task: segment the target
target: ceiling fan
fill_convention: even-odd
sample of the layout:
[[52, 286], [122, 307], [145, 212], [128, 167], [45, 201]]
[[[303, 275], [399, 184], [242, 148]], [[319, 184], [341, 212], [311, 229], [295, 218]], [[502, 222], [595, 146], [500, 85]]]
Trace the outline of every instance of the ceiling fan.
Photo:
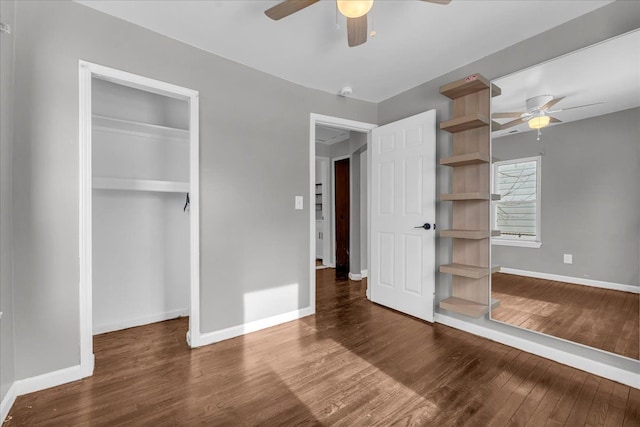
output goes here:
[[551, 95], [540, 95], [526, 100], [525, 104], [526, 108], [526, 112], [498, 112], [492, 114], [492, 119], [496, 119], [513, 118], [514, 120], [504, 123], [493, 122], [493, 130], [504, 130], [521, 124], [527, 122], [530, 128], [538, 130], [547, 126], [551, 123], [559, 123], [563, 121], [549, 115], [555, 113], [568, 110], [601, 104], [604, 102], [601, 102], [552, 110], [550, 109], [566, 97], [560, 97], [556, 98]]
[[[347, 25], [348, 43], [349, 47], [359, 46], [367, 41], [367, 13], [371, 10], [374, 0], [336, 0], [337, 7], [341, 14], [347, 18]], [[319, 1], [320, 0], [286, 0], [265, 11], [266, 16], [274, 20], [279, 20], [303, 9]], [[447, 5], [452, 0], [420, 0], [426, 2]]]

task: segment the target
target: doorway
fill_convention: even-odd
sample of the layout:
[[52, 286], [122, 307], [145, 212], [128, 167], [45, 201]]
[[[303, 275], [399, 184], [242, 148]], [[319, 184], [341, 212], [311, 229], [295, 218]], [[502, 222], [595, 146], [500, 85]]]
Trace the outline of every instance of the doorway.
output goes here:
[[350, 266], [350, 205], [351, 201], [350, 184], [350, 158], [339, 160], [334, 163], [335, 173], [335, 214], [334, 212], [336, 234], [335, 238], [336, 246], [336, 271], [340, 274], [348, 274]]
[[[380, 126], [333, 117], [311, 114], [310, 133], [310, 155], [311, 185], [315, 180], [316, 130], [318, 125], [364, 133], [366, 140], [366, 148], [349, 151], [360, 156], [361, 162], [350, 162], [351, 169], [365, 160], [366, 164], [367, 200], [365, 208], [367, 220], [366, 240], [367, 254], [367, 298], [371, 301], [431, 322], [434, 318], [435, 282], [435, 238], [434, 227], [427, 228], [425, 224], [435, 223], [435, 204], [436, 124], [435, 109]], [[310, 250], [310, 263], [311, 305], [315, 313], [316, 282], [315, 273], [315, 250], [312, 239]], [[312, 237], [315, 230], [314, 215], [310, 214], [310, 229]], [[355, 256], [353, 251], [349, 251], [349, 259], [353, 260]], [[349, 215], [356, 215], [352, 203]], [[361, 174], [351, 171], [351, 179]], [[350, 243], [355, 240], [351, 234]], [[309, 194], [313, 194], [313, 184]]]
[[[188, 291], [183, 299], [189, 319], [189, 329], [186, 336], [189, 347], [200, 346], [199, 309], [199, 112], [197, 91], [80, 60], [79, 64], [80, 120], [80, 298], [80, 363], [83, 376], [88, 376], [93, 374], [94, 293], [99, 297], [94, 276], [98, 270], [121, 273], [104, 264], [96, 264], [96, 256], [104, 260], [104, 249], [116, 243], [113, 232], [103, 230], [94, 237], [94, 224], [107, 222], [117, 226], [119, 221], [105, 217], [102, 207], [107, 204], [114, 208], [113, 212], [125, 213], [125, 217], [135, 208], [140, 214], [141, 226], [174, 220], [184, 223], [176, 230], [189, 236], [180, 246], [184, 262], [179, 270], [172, 269], [166, 276], [176, 277]], [[95, 109], [95, 94], [99, 93], [98, 86], [115, 91], [137, 91], [147, 98], [166, 98], [168, 104], [185, 108], [183, 126], [149, 123], [144, 117], [133, 120], [117, 116], [125, 113], [125, 109], [113, 108], [113, 117]], [[130, 266], [137, 267], [146, 262], [147, 252], [140, 251], [128, 260]], [[129, 112], [141, 115], [153, 113], [153, 107], [147, 109], [131, 108]], [[153, 210], [166, 205], [172, 205], [171, 213], [166, 214]], [[146, 232], [153, 239], [158, 239], [157, 228]], [[145, 153], [147, 149], [154, 150], [154, 157], [146, 160]], [[169, 258], [179, 258], [173, 251], [176, 247], [167, 249]], [[131, 236], [129, 232], [120, 230], [123, 241]], [[120, 136], [114, 144], [105, 134]], [[137, 159], [146, 161], [145, 167], [138, 167]], [[144, 231], [134, 224], [128, 224], [137, 232]], [[157, 321], [155, 316], [149, 316], [146, 323]], [[115, 152], [118, 148], [125, 150], [126, 154]], [[117, 248], [105, 251], [114, 254]], [[111, 314], [108, 308], [102, 313]], [[126, 138], [139, 140], [134, 143]], [[166, 159], [157, 156], [170, 155]], [[134, 319], [139, 323], [145, 319]], [[179, 198], [180, 206], [175, 208]]]

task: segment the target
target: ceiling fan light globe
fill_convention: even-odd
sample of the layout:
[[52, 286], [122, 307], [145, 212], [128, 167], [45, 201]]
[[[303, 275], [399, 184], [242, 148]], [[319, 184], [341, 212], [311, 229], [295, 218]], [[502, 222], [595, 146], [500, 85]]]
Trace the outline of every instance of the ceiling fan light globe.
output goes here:
[[545, 127], [549, 125], [550, 121], [550, 117], [542, 115], [543, 116], [539, 116], [531, 118], [528, 122], [529, 127], [533, 129], [540, 129]]
[[373, 5], [373, 0], [336, 0], [338, 9], [342, 15], [348, 18], [358, 18], [363, 16], [367, 14], [371, 9]]

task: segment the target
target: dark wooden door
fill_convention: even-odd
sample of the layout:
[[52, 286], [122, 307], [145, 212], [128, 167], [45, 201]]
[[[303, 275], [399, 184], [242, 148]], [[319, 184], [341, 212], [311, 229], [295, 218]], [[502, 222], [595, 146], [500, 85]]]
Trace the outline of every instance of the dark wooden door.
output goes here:
[[349, 159], [335, 161], [335, 207], [336, 229], [336, 269], [340, 271], [348, 271], [349, 267], [349, 247], [350, 241], [349, 237], [350, 231], [350, 166]]

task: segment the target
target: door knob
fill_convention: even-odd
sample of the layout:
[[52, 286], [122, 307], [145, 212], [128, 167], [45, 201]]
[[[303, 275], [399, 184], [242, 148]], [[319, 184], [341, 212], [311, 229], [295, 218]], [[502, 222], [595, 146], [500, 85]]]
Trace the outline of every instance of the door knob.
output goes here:
[[[426, 230], [428, 230], [432, 228], [431, 224], [427, 223], [424, 223], [423, 225], [416, 227], [413, 228], [422, 228]], [[433, 225], [433, 229], [435, 230], [436, 226], [435, 222]]]

